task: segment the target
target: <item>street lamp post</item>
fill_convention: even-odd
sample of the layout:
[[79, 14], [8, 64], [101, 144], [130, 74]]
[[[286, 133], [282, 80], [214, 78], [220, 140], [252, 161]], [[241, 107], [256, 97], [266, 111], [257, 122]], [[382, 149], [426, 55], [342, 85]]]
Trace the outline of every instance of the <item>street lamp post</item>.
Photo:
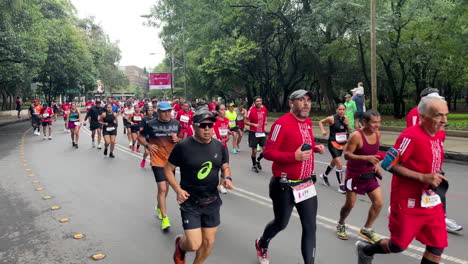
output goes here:
[[377, 95], [377, 84], [376, 61], [376, 34], [375, 30], [376, 20], [376, 0], [370, 0], [370, 31], [371, 61], [371, 108], [375, 110], [379, 109], [378, 108]]

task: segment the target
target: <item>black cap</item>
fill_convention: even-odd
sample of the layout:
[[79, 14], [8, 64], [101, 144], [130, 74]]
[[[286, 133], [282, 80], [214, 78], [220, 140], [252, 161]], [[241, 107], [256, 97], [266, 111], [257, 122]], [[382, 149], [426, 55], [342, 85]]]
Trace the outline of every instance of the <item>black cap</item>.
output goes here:
[[209, 120], [213, 122], [216, 122], [216, 114], [215, 114], [207, 109], [206, 107], [203, 107], [199, 109], [194, 113], [193, 120], [194, 123], [200, 123], [205, 120]]

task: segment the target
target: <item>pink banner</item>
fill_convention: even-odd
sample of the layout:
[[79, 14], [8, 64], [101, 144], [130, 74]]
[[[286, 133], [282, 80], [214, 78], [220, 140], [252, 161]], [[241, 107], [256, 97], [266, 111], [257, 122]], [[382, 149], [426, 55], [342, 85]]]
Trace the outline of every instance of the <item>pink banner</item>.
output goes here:
[[172, 83], [171, 73], [150, 73], [150, 89], [171, 89]]

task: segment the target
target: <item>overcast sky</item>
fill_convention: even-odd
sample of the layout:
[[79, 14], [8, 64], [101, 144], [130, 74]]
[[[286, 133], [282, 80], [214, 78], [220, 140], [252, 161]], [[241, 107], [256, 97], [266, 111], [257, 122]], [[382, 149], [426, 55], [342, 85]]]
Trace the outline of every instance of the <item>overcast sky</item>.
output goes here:
[[[146, 19], [140, 16], [149, 13], [151, 6], [158, 0], [126, 0], [122, 1], [108, 0], [70, 0], [77, 9], [79, 17], [94, 16], [97, 23], [100, 24], [113, 42], [119, 41], [122, 57], [119, 65], [135, 65], [142, 68], [146, 66], [152, 68], [158, 64], [163, 60], [165, 53], [158, 35], [159, 30], [155, 28], [150, 28], [142, 24]], [[151, 53], [155, 53], [155, 55], [148, 55]]]

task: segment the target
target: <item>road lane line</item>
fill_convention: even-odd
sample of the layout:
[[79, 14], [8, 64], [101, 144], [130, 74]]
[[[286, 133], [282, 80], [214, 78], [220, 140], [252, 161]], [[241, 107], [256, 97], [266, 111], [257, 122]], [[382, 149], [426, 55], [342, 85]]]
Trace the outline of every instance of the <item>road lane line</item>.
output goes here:
[[[235, 189], [229, 192], [235, 195], [241, 197], [267, 207], [272, 208], [271, 199], [267, 197], [245, 190], [235, 186]], [[317, 220], [317, 224], [328, 229], [332, 230], [336, 230], [336, 224], [338, 221], [321, 215], [317, 215], [317, 219], [330, 223], [330, 224], [325, 223]], [[446, 261], [450, 261], [459, 264], [468, 264], [468, 261], [447, 255], [443, 255], [442, 258]], [[141, 159], [141, 155], [137, 155], [125, 147], [116, 143], [115, 147], [121, 151], [131, 155], [136, 158]], [[406, 251], [404, 251], [401, 253], [412, 258], [420, 259], [421, 255]], [[419, 252], [425, 252], [425, 248], [419, 247], [420, 246], [409, 245], [408, 248]], [[359, 232], [360, 228], [352, 225], [346, 224], [347, 228]], [[347, 235], [359, 239], [361, 238], [357, 235], [352, 233]], [[294, 208], [293, 215], [299, 219], [299, 216]], [[383, 238], [389, 238], [385, 236], [377, 233], [375, 233], [378, 237]], [[327, 164], [329, 163], [316, 161], [320, 163]], [[91, 134], [86, 131], [86, 132], [89, 136]]]

